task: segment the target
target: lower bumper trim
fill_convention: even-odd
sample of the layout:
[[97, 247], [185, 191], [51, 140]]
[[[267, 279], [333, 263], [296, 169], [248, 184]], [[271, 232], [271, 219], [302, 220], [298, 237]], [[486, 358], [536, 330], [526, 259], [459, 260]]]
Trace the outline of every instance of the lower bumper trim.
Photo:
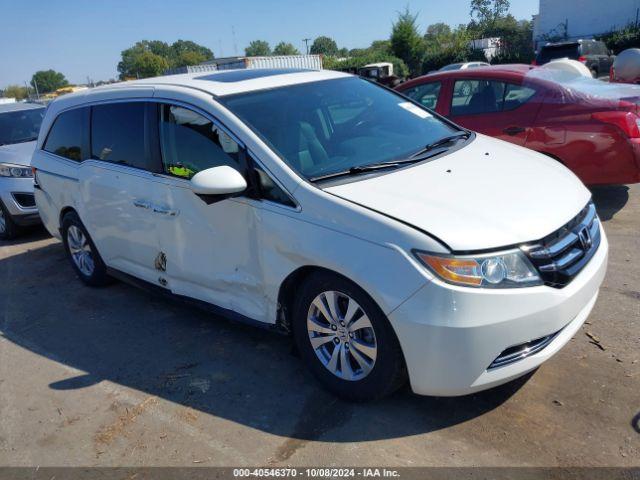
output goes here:
[[490, 364], [487, 370], [491, 370], [497, 368], [522, 360], [541, 351], [549, 345], [557, 336], [562, 330], [560, 330], [552, 334], [533, 340], [507, 348]]

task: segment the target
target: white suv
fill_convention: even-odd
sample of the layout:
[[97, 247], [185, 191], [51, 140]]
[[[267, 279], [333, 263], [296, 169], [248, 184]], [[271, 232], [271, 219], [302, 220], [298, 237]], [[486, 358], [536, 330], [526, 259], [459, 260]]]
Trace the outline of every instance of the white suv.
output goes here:
[[526, 149], [466, 131], [393, 91], [340, 72], [267, 69], [170, 76], [118, 84], [62, 97], [49, 105], [32, 163], [36, 169], [36, 199], [44, 224], [52, 234], [62, 239], [76, 274], [88, 285], [103, 285], [111, 276], [156, 287], [159, 291], [194, 301], [217, 312], [292, 334], [302, 359], [325, 386], [337, 394], [353, 400], [367, 400], [391, 393], [408, 379], [415, 393], [431, 395], [461, 395], [500, 384], [533, 370], [559, 350], [582, 325], [593, 306], [606, 269], [608, 245], [587, 190], [573, 174], [557, 162]]

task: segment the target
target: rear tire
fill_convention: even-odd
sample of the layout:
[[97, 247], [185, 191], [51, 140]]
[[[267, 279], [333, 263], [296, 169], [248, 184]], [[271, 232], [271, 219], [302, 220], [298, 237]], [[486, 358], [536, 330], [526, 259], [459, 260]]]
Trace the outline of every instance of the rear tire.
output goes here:
[[13, 239], [20, 234], [22, 230], [19, 225], [16, 224], [11, 216], [2, 203], [0, 201], [0, 240], [9, 240]]
[[63, 242], [67, 256], [71, 264], [77, 275], [86, 285], [94, 287], [103, 286], [111, 283], [112, 279], [108, 276], [106, 267], [96, 247], [76, 212], [69, 212], [63, 217], [61, 231]]
[[383, 312], [365, 291], [352, 282], [336, 274], [317, 272], [307, 278], [294, 305], [292, 322], [294, 338], [299, 352], [306, 365], [323, 386], [337, 396], [350, 401], [362, 402], [375, 400], [389, 395], [406, 383], [407, 375], [401, 348], [394, 331]]

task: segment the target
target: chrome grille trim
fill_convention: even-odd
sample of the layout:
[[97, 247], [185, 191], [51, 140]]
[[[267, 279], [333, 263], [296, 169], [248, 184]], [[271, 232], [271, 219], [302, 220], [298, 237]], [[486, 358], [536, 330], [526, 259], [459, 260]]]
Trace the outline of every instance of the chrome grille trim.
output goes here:
[[601, 238], [599, 222], [594, 204], [590, 201], [576, 217], [555, 232], [536, 243], [523, 246], [522, 249], [537, 269], [545, 284], [557, 288], [561, 288], [567, 285], [588, 262], [595, 253], [600, 243]]
[[541, 351], [545, 348], [556, 338], [560, 331], [558, 331], [550, 335], [507, 348], [490, 364], [487, 370], [491, 370], [500, 367], [522, 360]]

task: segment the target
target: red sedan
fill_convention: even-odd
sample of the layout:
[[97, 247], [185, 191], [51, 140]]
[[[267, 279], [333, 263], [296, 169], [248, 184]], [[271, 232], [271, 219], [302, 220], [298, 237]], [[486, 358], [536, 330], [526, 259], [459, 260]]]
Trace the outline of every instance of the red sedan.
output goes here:
[[558, 160], [568, 167], [586, 184], [615, 184], [640, 182], [640, 93], [634, 97], [619, 98], [613, 86], [585, 79], [583, 83], [577, 82], [560, 83], [538, 74], [533, 70], [541, 68], [524, 65], [500, 65], [475, 69], [450, 71], [423, 76], [399, 85], [396, 89], [418, 102], [469, 129], [539, 151]]

